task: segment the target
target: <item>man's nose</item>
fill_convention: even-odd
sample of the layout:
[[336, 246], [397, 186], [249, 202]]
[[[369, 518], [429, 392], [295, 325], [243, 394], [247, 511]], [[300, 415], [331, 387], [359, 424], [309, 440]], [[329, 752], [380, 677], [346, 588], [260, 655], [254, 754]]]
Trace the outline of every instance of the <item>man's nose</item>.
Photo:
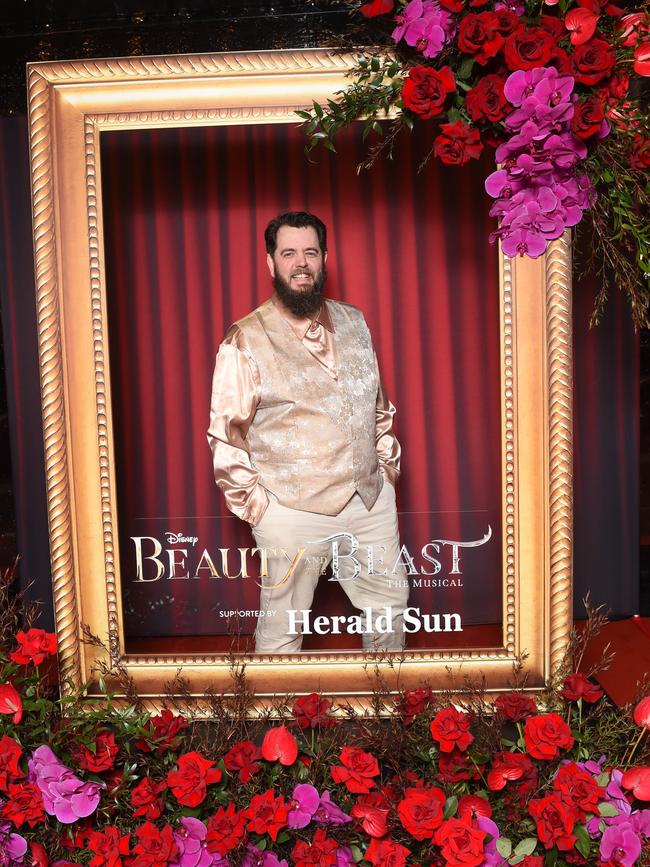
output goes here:
[[298, 251], [296, 257], [296, 264], [300, 266], [305, 267], [307, 263], [306, 256], [303, 252]]

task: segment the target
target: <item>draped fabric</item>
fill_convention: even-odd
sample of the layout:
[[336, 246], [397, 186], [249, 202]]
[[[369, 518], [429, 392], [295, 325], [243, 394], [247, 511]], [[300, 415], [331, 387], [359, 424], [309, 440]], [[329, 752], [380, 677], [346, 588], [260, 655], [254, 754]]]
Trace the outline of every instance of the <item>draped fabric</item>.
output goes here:
[[[129, 635], [200, 634], [193, 646], [202, 653], [211, 645], [205, 634], [226, 629], [218, 615], [225, 605], [258, 607], [254, 579], [179, 579], [164, 578], [142, 587], [134, 583], [134, 535], [160, 536], [165, 548], [209, 548], [222, 575], [219, 547], [251, 546], [246, 527], [226, 513], [212, 478], [206, 438], [213, 353], [227, 326], [266, 297], [270, 290], [261, 243], [265, 221], [286, 207], [313, 208], [330, 226], [329, 295], [359, 304], [371, 327], [388, 393], [397, 406], [397, 430], [405, 451], [399, 491], [402, 535], [415, 556], [422, 538], [474, 539], [484, 532], [485, 518], [501, 511], [496, 495], [481, 499], [480, 491], [499, 492], [498, 416], [493, 416], [497, 373], [495, 251], [484, 242], [491, 227], [481, 181], [490, 164], [446, 171], [433, 162], [418, 176], [415, 163], [427, 143], [406, 137], [394, 163], [382, 163], [357, 177], [354, 166], [365, 151], [354, 135], [340, 144], [338, 157], [320, 153], [314, 166], [304, 161], [302, 132], [285, 125], [104, 135], [102, 163], [110, 325], [112, 397], [118, 477], [121, 564], [124, 584], [132, 588], [125, 606]], [[576, 617], [586, 591], [621, 617], [638, 611], [639, 347], [624, 297], [613, 290], [602, 325], [589, 331], [587, 324], [595, 286], [588, 279], [575, 284], [574, 571]], [[30, 597], [44, 603], [39, 625], [53, 628], [36, 335], [27, 123], [25, 116], [0, 119], [0, 299], [21, 584]], [[463, 554], [463, 616], [493, 617], [498, 604], [483, 606], [488, 586], [500, 602], [500, 552], [489, 544]], [[313, 607], [345, 611], [344, 593], [323, 579]], [[202, 537], [197, 544], [166, 545], [161, 529]], [[457, 610], [452, 591], [434, 598], [436, 611]], [[145, 561], [146, 578], [156, 574], [154, 561]], [[237, 566], [231, 549], [230, 572]]]
[[[119, 487], [119, 511], [123, 581], [127, 590], [126, 623], [132, 636], [151, 634], [153, 609], [156, 629], [173, 633], [227, 631], [223, 610], [256, 610], [259, 591], [253, 579], [210, 578], [207, 566], [196, 579], [193, 567], [206, 547], [221, 574], [219, 549], [228, 547], [234, 570], [238, 547], [252, 547], [248, 529], [226, 512], [212, 476], [205, 436], [214, 353], [228, 326], [265, 300], [271, 292], [262, 235], [267, 221], [283, 210], [312, 210], [329, 226], [328, 295], [360, 307], [371, 329], [387, 394], [397, 407], [396, 428], [403, 451], [399, 496], [400, 526], [414, 585], [410, 603], [425, 612], [460, 613], [465, 624], [501, 622], [501, 501], [498, 269], [496, 250], [487, 243], [490, 226], [482, 183], [490, 164], [446, 170], [436, 163], [417, 173], [431, 141], [428, 127], [405, 139], [392, 162], [381, 161], [368, 173], [355, 172], [365, 150], [358, 129], [349, 130], [337, 145], [339, 154], [317, 153], [312, 163], [303, 157], [304, 133], [291, 125], [266, 125], [105, 134], [101, 143], [113, 408]], [[157, 555], [165, 568], [158, 581], [151, 581], [161, 570], [147, 555], [155, 552], [154, 537], [164, 544], [165, 532], [198, 538], [174, 573], [191, 578], [172, 578], [166, 553]], [[318, 612], [352, 612], [341, 589], [325, 579]], [[460, 561], [454, 570], [452, 545], [443, 544], [425, 551], [439, 566], [422, 556], [422, 548], [435, 540], [469, 543], [491, 535], [480, 547], [459, 549]], [[137, 545], [141, 544], [144, 581], [134, 581]], [[425, 586], [447, 577], [449, 587]]]

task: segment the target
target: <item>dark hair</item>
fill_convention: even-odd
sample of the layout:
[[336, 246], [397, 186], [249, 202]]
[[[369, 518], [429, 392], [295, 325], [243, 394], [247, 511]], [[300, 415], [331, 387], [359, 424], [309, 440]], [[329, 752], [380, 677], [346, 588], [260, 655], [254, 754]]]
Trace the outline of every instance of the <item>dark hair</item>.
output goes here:
[[302, 211], [291, 211], [281, 214], [269, 222], [265, 230], [264, 235], [265, 243], [267, 252], [272, 255], [275, 251], [277, 246], [277, 233], [282, 226], [288, 226], [292, 228], [304, 228], [311, 227], [315, 230], [318, 238], [320, 248], [323, 255], [327, 250], [327, 232], [325, 224], [316, 216], [310, 213]]

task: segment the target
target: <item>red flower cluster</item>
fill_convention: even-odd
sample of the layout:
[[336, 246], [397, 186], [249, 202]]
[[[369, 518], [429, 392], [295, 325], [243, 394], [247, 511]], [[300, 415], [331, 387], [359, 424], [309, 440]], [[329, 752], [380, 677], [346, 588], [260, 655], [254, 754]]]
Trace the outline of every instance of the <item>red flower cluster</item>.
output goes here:
[[400, 821], [405, 830], [417, 840], [431, 839], [435, 831], [441, 824], [443, 820], [443, 813], [446, 797], [441, 789], [434, 787], [430, 788], [410, 788], [406, 790], [404, 799], [398, 805], [397, 810]]
[[236, 744], [228, 751], [224, 757], [224, 763], [227, 770], [238, 773], [239, 778], [243, 783], [247, 783], [255, 773], [257, 773], [262, 767], [259, 761], [262, 757], [261, 751], [252, 741], [244, 741]]
[[56, 635], [37, 628], [30, 628], [26, 633], [21, 630], [17, 633], [18, 649], [10, 654], [10, 660], [20, 664], [27, 664], [31, 662], [39, 666], [48, 656], [55, 655], [57, 650], [57, 644]]
[[376, 758], [370, 754], [356, 747], [343, 747], [340, 754], [341, 765], [334, 765], [329, 772], [336, 783], [344, 783], [349, 792], [360, 794], [368, 793], [376, 784], [373, 778], [379, 775], [379, 768]]
[[290, 808], [281, 795], [275, 796], [273, 790], [268, 790], [262, 794], [256, 795], [251, 799], [250, 806], [241, 813], [247, 820], [247, 829], [258, 834], [268, 834], [275, 841], [279, 832], [287, 823], [287, 818]]
[[469, 730], [471, 725], [471, 718], [469, 714], [458, 710], [452, 706], [439, 711], [430, 724], [430, 729], [433, 739], [439, 743], [441, 752], [451, 753], [454, 748], [464, 752], [474, 740]]
[[327, 728], [336, 725], [336, 720], [327, 713], [332, 706], [331, 700], [320, 696], [316, 693], [312, 693], [308, 695], [299, 697], [296, 701], [293, 707], [292, 712], [295, 722], [303, 729]]
[[550, 713], [532, 717], [526, 720], [524, 731], [524, 737], [527, 751], [533, 758], [548, 760], [556, 758], [559, 754], [561, 749], [568, 749], [573, 746], [574, 740], [570, 728], [558, 714]]
[[144, 732], [144, 737], [136, 740], [136, 746], [144, 752], [152, 752], [163, 753], [169, 750], [173, 751], [179, 748], [181, 741], [180, 733], [189, 724], [180, 716], [174, 716], [172, 712], [166, 709], [159, 715], [152, 716]]
[[77, 761], [81, 767], [95, 773], [101, 773], [112, 768], [119, 750], [118, 746], [115, 741], [115, 737], [113, 733], [105, 730], [97, 733], [93, 744], [90, 748], [82, 744], [76, 745], [75, 749]]
[[438, 70], [422, 66], [416, 66], [411, 68], [402, 88], [402, 99], [404, 106], [418, 115], [423, 119], [431, 118], [442, 113], [448, 94], [456, 90], [455, 78], [449, 66]]
[[323, 829], [318, 829], [315, 833], [311, 843], [301, 840], [297, 841], [292, 852], [295, 867], [313, 867], [313, 865], [319, 865], [319, 867], [334, 867], [337, 862], [336, 851], [338, 847], [336, 841], [328, 837]]
[[177, 761], [178, 769], [174, 771], [170, 771], [167, 776], [167, 783], [179, 803], [186, 806], [195, 807], [204, 801], [207, 794], [207, 786], [219, 782], [222, 776], [221, 770], [213, 767], [216, 762], [207, 760], [200, 753], [190, 752], [179, 757]]
[[223, 856], [236, 847], [242, 842], [246, 834], [246, 818], [242, 813], [237, 811], [234, 804], [230, 803], [226, 809], [221, 808], [207, 820], [207, 829], [206, 844], [209, 852], [216, 852]]

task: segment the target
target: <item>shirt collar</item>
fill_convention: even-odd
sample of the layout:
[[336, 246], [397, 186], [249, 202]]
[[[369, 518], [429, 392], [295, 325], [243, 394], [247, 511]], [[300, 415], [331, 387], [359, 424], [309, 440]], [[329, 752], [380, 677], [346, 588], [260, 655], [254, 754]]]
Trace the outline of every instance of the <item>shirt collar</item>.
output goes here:
[[[305, 320], [297, 324], [287, 318], [288, 323], [302, 340], [308, 335], [313, 326], [320, 324], [330, 332], [335, 334], [335, 329], [329, 311], [327, 304], [323, 301], [319, 310], [313, 318]], [[272, 301], [278, 312], [283, 316], [283, 311], [275, 296], [273, 296]]]

